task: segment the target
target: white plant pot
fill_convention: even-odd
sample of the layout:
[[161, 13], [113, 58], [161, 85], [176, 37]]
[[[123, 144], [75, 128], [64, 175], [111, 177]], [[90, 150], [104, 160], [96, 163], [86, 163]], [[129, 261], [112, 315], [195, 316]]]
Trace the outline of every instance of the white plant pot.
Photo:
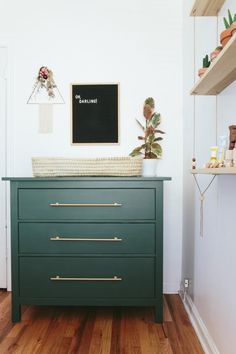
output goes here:
[[157, 163], [157, 159], [143, 159], [142, 170], [142, 176], [145, 177], [155, 177], [156, 175]]

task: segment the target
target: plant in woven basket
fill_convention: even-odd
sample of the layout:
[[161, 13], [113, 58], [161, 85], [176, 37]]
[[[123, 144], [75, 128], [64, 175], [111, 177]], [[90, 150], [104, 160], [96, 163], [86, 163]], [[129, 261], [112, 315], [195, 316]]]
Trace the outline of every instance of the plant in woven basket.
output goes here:
[[143, 108], [143, 114], [146, 120], [145, 126], [143, 125], [136, 119], [137, 122], [142, 129], [144, 134], [143, 136], [138, 136], [138, 139], [143, 141], [143, 144], [135, 148], [130, 154], [132, 157], [140, 155], [144, 155], [144, 159], [156, 159], [161, 158], [162, 154], [162, 148], [159, 143], [163, 138], [156, 134], [166, 134], [157, 128], [160, 124], [161, 120], [161, 114], [155, 112], [155, 103], [154, 98], [150, 97], [145, 100]]

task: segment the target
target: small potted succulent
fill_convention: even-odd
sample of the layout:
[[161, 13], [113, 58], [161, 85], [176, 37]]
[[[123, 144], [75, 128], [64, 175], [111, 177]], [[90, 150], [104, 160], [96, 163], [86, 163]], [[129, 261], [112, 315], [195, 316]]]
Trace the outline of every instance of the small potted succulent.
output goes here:
[[231, 21], [229, 22], [231, 22], [230, 27], [231, 33], [231, 35], [232, 37], [235, 32], [236, 34], [236, 14], [235, 14], [232, 16], [230, 12], [230, 10], [228, 10], [228, 16], [231, 17]]
[[210, 65], [212, 63], [209, 60], [209, 58], [207, 54], [206, 55], [203, 59], [203, 67], [198, 70], [198, 76], [201, 78], [204, 74]]
[[155, 112], [155, 103], [154, 98], [150, 97], [145, 100], [143, 108], [143, 115], [145, 119], [145, 125], [142, 124], [136, 119], [137, 122], [143, 131], [143, 136], [138, 136], [138, 139], [144, 141], [141, 145], [135, 148], [129, 155], [134, 157], [140, 155], [144, 155], [143, 164], [143, 176], [149, 177], [151, 176], [155, 176], [156, 170], [156, 165], [157, 159], [160, 159], [162, 155], [162, 148], [159, 143], [163, 138], [156, 134], [166, 134], [157, 128], [160, 124], [161, 120], [161, 116], [160, 113]]
[[211, 62], [213, 62], [222, 50], [223, 48], [222, 46], [218, 46], [214, 49], [215, 50], [211, 52], [210, 56]]
[[225, 29], [220, 35], [220, 40], [221, 44], [223, 47], [227, 44], [230, 39], [232, 35], [236, 30], [236, 26], [234, 23], [236, 20], [236, 15], [232, 16], [232, 15], [229, 9], [228, 10], [228, 18], [227, 20], [225, 16], [223, 19], [225, 27]]

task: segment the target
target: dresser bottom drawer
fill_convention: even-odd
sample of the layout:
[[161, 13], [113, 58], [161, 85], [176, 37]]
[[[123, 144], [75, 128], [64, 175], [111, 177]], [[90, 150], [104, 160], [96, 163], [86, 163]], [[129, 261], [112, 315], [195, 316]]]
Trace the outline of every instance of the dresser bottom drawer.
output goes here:
[[146, 257], [140, 258], [129, 258], [121, 257], [113, 258], [109, 257], [97, 258], [88, 257], [84, 258], [72, 257], [20, 257], [20, 296], [23, 297], [48, 298], [52, 297], [65, 298], [138, 298], [152, 298], [155, 296], [154, 289], [154, 259]]

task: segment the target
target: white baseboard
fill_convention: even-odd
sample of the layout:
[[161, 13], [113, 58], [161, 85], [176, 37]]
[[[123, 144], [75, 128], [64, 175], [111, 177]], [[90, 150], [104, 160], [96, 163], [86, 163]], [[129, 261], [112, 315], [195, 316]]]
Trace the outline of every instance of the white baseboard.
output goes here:
[[220, 353], [216, 346], [205, 325], [201, 318], [199, 313], [196, 307], [191, 298], [187, 293], [184, 298], [182, 290], [179, 294], [181, 298], [190, 320], [195, 331], [201, 344], [205, 354], [220, 354]]
[[164, 282], [163, 285], [163, 293], [166, 294], [178, 294], [179, 290], [179, 282], [173, 283]]

